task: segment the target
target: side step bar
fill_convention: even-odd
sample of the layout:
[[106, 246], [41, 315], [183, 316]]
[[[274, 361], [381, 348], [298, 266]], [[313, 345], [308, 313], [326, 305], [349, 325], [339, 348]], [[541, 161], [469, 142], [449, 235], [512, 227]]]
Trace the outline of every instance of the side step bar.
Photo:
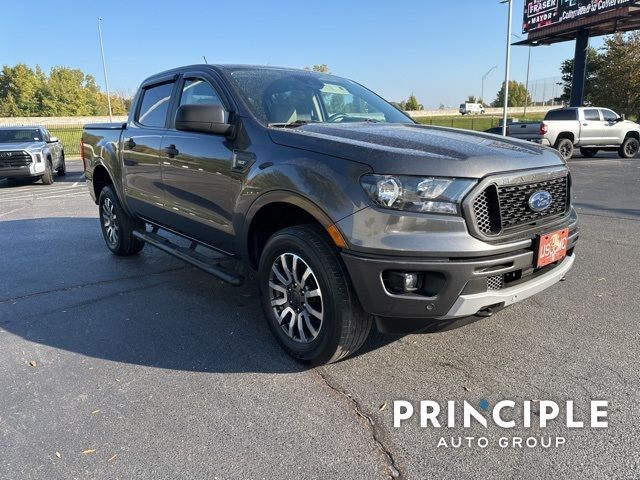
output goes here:
[[134, 230], [133, 235], [139, 239], [202, 270], [217, 278], [234, 286], [240, 286], [245, 281], [243, 276], [225, 271], [216, 261], [217, 259], [210, 258], [195, 251], [197, 243], [193, 241], [190, 248], [181, 247], [173, 243], [168, 239], [154, 232], [150, 232], [139, 230]]

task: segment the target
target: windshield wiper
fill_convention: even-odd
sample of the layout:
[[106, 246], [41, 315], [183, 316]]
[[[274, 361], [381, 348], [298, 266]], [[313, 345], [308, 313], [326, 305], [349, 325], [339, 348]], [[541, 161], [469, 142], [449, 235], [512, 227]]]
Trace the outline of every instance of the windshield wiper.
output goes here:
[[284, 123], [269, 123], [268, 125], [269, 127], [284, 128], [293, 128], [305, 125], [309, 123], [312, 123], [312, 121], [298, 120], [296, 120], [296, 121]]

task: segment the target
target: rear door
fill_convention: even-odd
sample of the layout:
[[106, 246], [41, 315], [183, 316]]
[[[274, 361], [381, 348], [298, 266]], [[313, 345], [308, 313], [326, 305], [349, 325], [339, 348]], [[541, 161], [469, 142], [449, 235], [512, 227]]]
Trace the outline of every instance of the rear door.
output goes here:
[[123, 132], [122, 151], [124, 179], [124, 189], [128, 204], [135, 213], [150, 220], [157, 222], [162, 220], [164, 208], [162, 178], [159, 153], [163, 135], [167, 132], [168, 115], [171, 105], [172, 94], [175, 87], [175, 80], [171, 77], [168, 79], [158, 80], [142, 86], [138, 97], [132, 122], [128, 124], [127, 129]]
[[604, 126], [601, 118], [599, 109], [591, 108], [587, 108], [583, 110], [581, 122], [581, 128], [579, 144], [582, 145], [602, 145], [604, 141]]
[[230, 252], [233, 244], [231, 184], [232, 162], [234, 158], [234, 147], [225, 136], [207, 133], [179, 131], [174, 128], [175, 115], [179, 106], [191, 104], [218, 104], [223, 106], [228, 113], [231, 109], [229, 102], [214, 78], [207, 73], [198, 71], [185, 72], [180, 81], [172, 114], [171, 127], [164, 136], [160, 152], [164, 187], [164, 199], [172, 227], [179, 232], [222, 250]]

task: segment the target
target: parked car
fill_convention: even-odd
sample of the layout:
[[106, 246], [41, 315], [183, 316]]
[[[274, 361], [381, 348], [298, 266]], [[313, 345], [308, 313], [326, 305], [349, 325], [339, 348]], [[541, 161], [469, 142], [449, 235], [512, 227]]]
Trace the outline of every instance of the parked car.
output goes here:
[[611, 151], [617, 151], [621, 158], [634, 158], [640, 149], [640, 125], [630, 121], [607, 108], [587, 107], [579, 108], [562, 108], [549, 111], [540, 125], [540, 133], [544, 138], [543, 143], [557, 149], [565, 160], [571, 158], [576, 147], [580, 149], [581, 154], [586, 157], [594, 157], [600, 150]]
[[[540, 135], [540, 122], [530, 121], [526, 122], [509, 122], [507, 126], [507, 136], [537, 143], [542, 143], [543, 139], [542, 135]], [[490, 133], [500, 135], [502, 135], [502, 125], [485, 130], [485, 133]]]
[[[256, 269], [259, 293], [267, 323], [284, 349], [296, 359], [318, 363], [334, 362], [358, 350], [374, 322], [382, 332], [445, 328], [468, 316], [489, 316], [495, 311], [545, 290], [563, 279], [574, 263], [579, 221], [571, 203], [569, 170], [564, 160], [553, 150], [527, 142], [447, 128], [420, 125], [372, 92], [352, 81], [323, 73], [267, 67], [196, 65], [163, 72], [144, 80], [135, 98], [127, 124], [84, 125], [81, 150], [89, 192], [99, 207], [100, 227], [107, 246], [115, 255], [135, 255], [148, 243], [236, 286], [244, 280], [239, 272], [223, 267], [206, 252], [221, 252]], [[175, 233], [185, 241], [171, 239], [162, 232]]]
[[43, 183], [49, 185], [54, 183], [53, 171], [59, 176], [65, 175], [66, 171], [65, 159], [63, 146], [56, 137], [52, 137], [46, 128], [39, 126], [25, 126], [23, 127], [0, 127], [0, 179], [5, 178], [9, 179], [30, 178], [36, 180], [41, 178]]
[[485, 109], [483, 105], [479, 103], [464, 103], [460, 105], [459, 112], [463, 115], [476, 115], [485, 113]]

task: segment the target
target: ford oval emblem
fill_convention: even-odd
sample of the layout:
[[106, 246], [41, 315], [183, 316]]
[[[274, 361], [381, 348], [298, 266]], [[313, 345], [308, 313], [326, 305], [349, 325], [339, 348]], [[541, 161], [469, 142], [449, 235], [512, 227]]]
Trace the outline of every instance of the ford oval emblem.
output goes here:
[[528, 204], [530, 209], [535, 212], [541, 212], [545, 210], [550, 207], [553, 202], [553, 197], [549, 192], [542, 190], [535, 192], [531, 194], [528, 200]]

